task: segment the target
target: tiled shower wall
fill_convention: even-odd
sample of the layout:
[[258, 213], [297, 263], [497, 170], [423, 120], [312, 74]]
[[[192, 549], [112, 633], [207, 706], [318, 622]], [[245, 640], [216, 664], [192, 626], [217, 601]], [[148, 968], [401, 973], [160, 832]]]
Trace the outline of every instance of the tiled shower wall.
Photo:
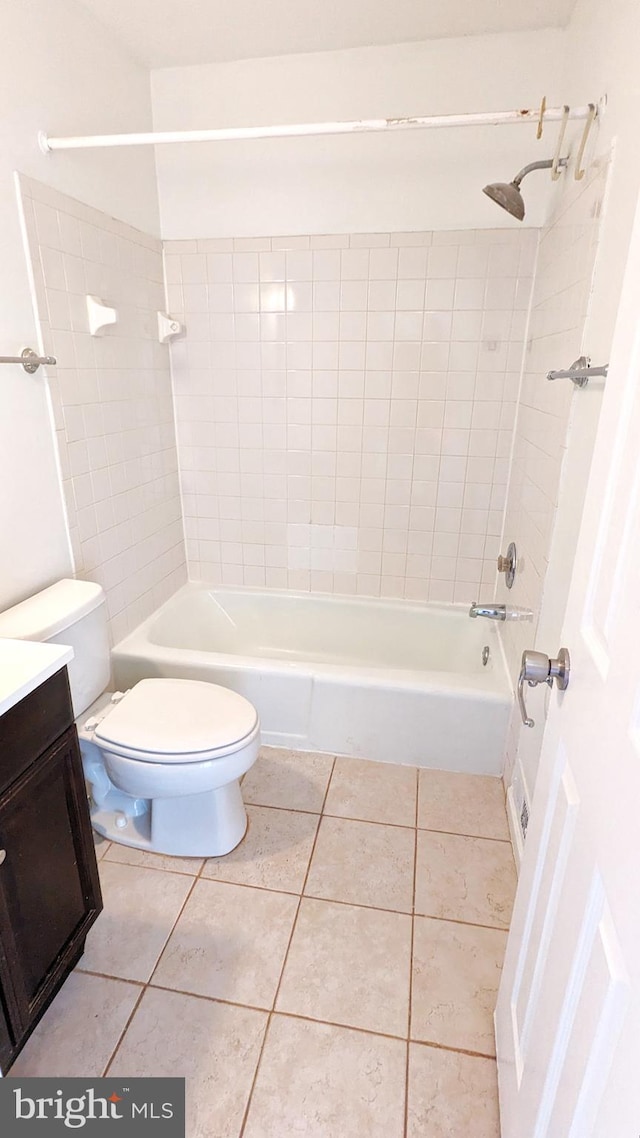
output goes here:
[[442, 601], [468, 601], [493, 588], [538, 231], [482, 230], [476, 231], [166, 242], [167, 303], [172, 315], [185, 322], [187, 334], [171, 348], [189, 575], [214, 582]]
[[[152, 611], [186, 579], [168, 349], [158, 343], [156, 310], [164, 308], [162, 252], [160, 241], [28, 178], [20, 177], [20, 185], [44, 351], [57, 356], [58, 366], [48, 371], [76, 575], [100, 582], [106, 590], [112, 637], [116, 641]], [[119, 322], [103, 336], [90, 337], [85, 295], [97, 295], [117, 309]]]
[[[498, 588], [498, 600], [533, 610], [534, 622], [507, 622], [502, 629], [507, 661], [513, 683], [517, 679], [522, 651], [530, 647], [555, 648], [570, 583], [570, 565], [563, 568], [562, 580], [551, 581], [557, 618], [548, 617], [544, 643], [538, 645], [537, 634], [549, 566], [563, 473], [572, 430], [580, 430], [580, 422], [575, 413], [586, 399], [594, 398], [593, 388], [578, 390], [568, 381], [547, 382], [548, 370], [569, 366], [576, 357], [590, 352], [588, 312], [609, 163], [604, 159], [593, 163], [585, 182], [570, 181], [564, 189], [550, 223], [542, 230], [532, 300], [529, 340], [524, 362], [522, 389], [514, 441], [513, 464], [505, 516], [505, 546], [510, 539], [517, 542], [519, 570], [512, 589], [508, 592], [501, 577]], [[524, 730], [516, 707], [509, 736], [506, 778], [509, 782], [520, 745], [525, 744], [523, 770], [527, 793], [531, 799], [545, 719], [542, 700], [537, 700], [536, 731]], [[516, 787], [517, 797], [521, 797], [523, 786]]]

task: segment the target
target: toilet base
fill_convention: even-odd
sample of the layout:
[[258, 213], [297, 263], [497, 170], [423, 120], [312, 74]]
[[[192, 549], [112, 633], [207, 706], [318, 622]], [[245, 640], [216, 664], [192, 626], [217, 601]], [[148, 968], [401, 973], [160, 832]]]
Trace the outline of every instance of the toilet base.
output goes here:
[[192, 857], [220, 857], [232, 851], [244, 837], [248, 824], [238, 779], [213, 790], [193, 795], [149, 800], [149, 811], [131, 817], [119, 810], [109, 810], [92, 803], [91, 818], [93, 829], [110, 841], [147, 851], [173, 856]]

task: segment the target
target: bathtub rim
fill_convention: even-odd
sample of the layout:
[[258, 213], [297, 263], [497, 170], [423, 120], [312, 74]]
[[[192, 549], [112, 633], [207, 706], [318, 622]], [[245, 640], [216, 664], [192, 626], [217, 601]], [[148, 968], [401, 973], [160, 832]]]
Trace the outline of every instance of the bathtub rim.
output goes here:
[[186, 582], [136, 627], [111, 648], [112, 660], [148, 659], [166, 665], [171, 663], [209, 667], [213, 670], [232, 669], [241, 673], [259, 671], [272, 676], [296, 676], [305, 678], [359, 680], [371, 687], [441, 693], [448, 691], [457, 696], [473, 694], [497, 702], [511, 701], [513, 693], [506, 666], [502, 639], [496, 627], [487, 628], [487, 636], [493, 639], [492, 652], [493, 666], [489, 672], [463, 672], [375, 667], [354, 664], [307, 661], [293, 661], [156, 644], [148, 636], [148, 632], [160, 615], [182, 597], [195, 592], [230, 592], [264, 596], [275, 595], [303, 601], [313, 599], [362, 606], [379, 603], [389, 608], [463, 615], [468, 609], [466, 604], [457, 602], [426, 602], [393, 598], [381, 598], [248, 586], [228, 586], [206, 582]]

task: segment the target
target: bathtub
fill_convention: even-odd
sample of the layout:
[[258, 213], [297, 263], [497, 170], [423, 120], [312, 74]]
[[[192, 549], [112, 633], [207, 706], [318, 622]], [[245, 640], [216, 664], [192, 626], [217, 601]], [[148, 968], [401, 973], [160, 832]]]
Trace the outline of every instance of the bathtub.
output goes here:
[[[112, 650], [114, 680], [121, 689], [149, 676], [192, 678], [218, 683], [246, 696], [258, 708], [264, 744], [331, 753], [463, 772], [501, 774], [511, 699], [495, 624], [469, 618], [467, 607], [218, 587], [189, 583]], [[488, 663], [482, 664], [484, 646], [489, 648]]]

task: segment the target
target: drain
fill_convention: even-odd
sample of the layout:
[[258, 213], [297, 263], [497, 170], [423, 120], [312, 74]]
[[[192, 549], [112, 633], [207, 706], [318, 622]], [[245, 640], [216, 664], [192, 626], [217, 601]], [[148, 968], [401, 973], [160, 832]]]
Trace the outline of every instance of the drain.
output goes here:
[[482, 652], [482, 660], [483, 666], [487, 666], [490, 656], [490, 648], [488, 645], [484, 645]]

